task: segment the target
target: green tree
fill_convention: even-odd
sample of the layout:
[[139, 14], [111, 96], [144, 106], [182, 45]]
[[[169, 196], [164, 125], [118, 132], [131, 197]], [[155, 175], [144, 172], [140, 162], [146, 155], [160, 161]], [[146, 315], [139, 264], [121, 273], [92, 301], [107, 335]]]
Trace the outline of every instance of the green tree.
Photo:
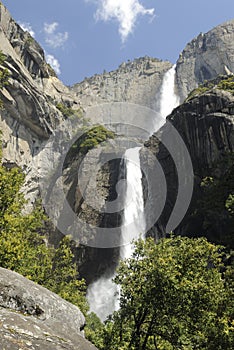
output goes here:
[[[13, 270], [34, 281], [44, 286], [69, 301], [80, 307], [83, 312], [87, 312], [88, 308], [85, 296], [85, 282], [79, 278], [78, 269], [77, 265], [74, 261], [74, 255], [72, 251], [71, 241], [68, 237], [64, 237], [57, 249], [47, 246], [45, 236], [45, 222], [46, 218], [39, 203], [30, 214], [22, 214], [22, 209], [26, 203], [23, 195], [20, 191], [24, 181], [24, 176], [19, 168], [8, 169], [0, 165], [0, 266], [9, 269]], [[0, 152], [0, 162], [1, 164], [1, 150]]]
[[94, 312], [90, 312], [92, 313], [87, 314], [86, 319], [85, 333], [85, 337], [93, 343], [98, 349], [102, 349], [104, 345], [103, 343], [103, 339], [104, 325], [98, 317]]
[[71, 242], [70, 238], [66, 235], [61, 241], [58, 248], [55, 251], [52, 260], [52, 269], [50, 270], [50, 274], [47, 278], [45, 285], [48, 289], [52, 290], [63, 298], [76, 305], [86, 314], [88, 310], [88, 304], [86, 300], [85, 295], [86, 287], [84, 279], [80, 280], [77, 265], [74, 261], [74, 255], [72, 251]]
[[200, 233], [217, 244], [221, 244], [233, 249], [234, 245], [233, 237], [234, 231], [234, 176], [233, 178], [234, 170], [234, 153], [231, 152], [222, 157], [224, 158], [213, 164], [213, 173], [219, 175], [208, 176], [203, 179], [200, 185], [201, 192], [193, 213], [191, 213], [191, 218], [193, 218], [195, 223], [200, 222], [202, 224], [198, 226], [200, 232], [193, 232], [193, 227], [191, 227], [191, 234], [198, 234]]
[[[8, 85], [9, 76], [10, 76], [8, 69], [4, 67], [4, 63], [6, 59], [6, 56], [0, 50], [0, 90], [4, 88], [4, 87]], [[0, 108], [2, 108], [2, 102], [0, 99]]]
[[[225, 272], [221, 247], [211, 244], [204, 238], [191, 239], [186, 237], [173, 237], [160, 240], [156, 245], [152, 239], [137, 242], [133, 258], [121, 263], [115, 280], [121, 287], [120, 310], [114, 313], [105, 325], [103, 349], [122, 350], [129, 349], [134, 350], [169, 349], [200, 349], [219, 350], [230, 349], [234, 347], [234, 341], [231, 333], [234, 327], [230, 297], [233, 284], [233, 269], [229, 269]], [[224, 279], [227, 273], [229, 278]]]

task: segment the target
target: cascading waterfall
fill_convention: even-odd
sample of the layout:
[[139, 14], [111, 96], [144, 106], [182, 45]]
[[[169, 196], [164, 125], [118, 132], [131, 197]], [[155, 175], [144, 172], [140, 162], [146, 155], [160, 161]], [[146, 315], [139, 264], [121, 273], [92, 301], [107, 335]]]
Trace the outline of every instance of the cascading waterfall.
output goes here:
[[[126, 169], [126, 180], [127, 186], [124, 207], [124, 211], [122, 227], [121, 238], [120, 259], [126, 259], [132, 256], [134, 248], [132, 242], [134, 239], [138, 239], [145, 230], [144, 208], [144, 204], [142, 182], [142, 174], [140, 164], [140, 146], [126, 150], [124, 157], [124, 161]], [[87, 292], [87, 299], [90, 306], [90, 310], [96, 313], [103, 322], [107, 317], [109, 315], [119, 308], [119, 289], [112, 281], [115, 275], [110, 276], [103, 276], [95, 282], [90, 285]], [[160, 91], [157, 95], [159, 99], [159, 112], [164, 124], [166, 116], [170, 114], [174, 108], [179, 105], [179, 98], [175, 92], [175, 65], [165, 73]], [[162, 125], [162, 121], [158, 120], [155, 120], [155, 128], [154, 132], [158, 130]]]
[[96, 281], [90, 285], [87, 291], [87, 298], [90, 308], [90, 312], [95, 312], [102, 322], [106, 320], [107, 317], [119, 308], [119, 299], [118, 301], [119, 290], [118, 286], [111, 280], [115, 277], [113, 275], [109, 276], [102, 276]]
[[[161, 85], [159, 100], [160, 98], [160, 106], [159, 113], [161, 117], [165, 120], [165, 119], [172, 111], [175, 108], [179, 105], [180, 99], [178, 95], [176, 94], [175, 89], [175, 83], [176, 65], [172, 65], [174, 66], [166, 72], [163, 79], [162, 86]], [[154, 132], [157, 131], [157, 127], [154, 131]]]
[[133, 246], [132, 241], [139, 239], [141, 235], [145, 230], [144, 205], [142, 182], [142, 174], [140, 164], [140, 147], [137, 147], [126, 150], [124, 157], [126, 169], [126, 181], [127, 185], [126, 192], [124, 207], [123, 223], [122, 227], [121, 238], [120, 259], [126, 259], [130, 258], [133, 252]]
[[[123, 159], [122, 164], [126, 169], [126, 194], [124, 204], [123, 226], [122, 227], [121, 237], [120, 258], [125, 259], [131, 257], [133, 250], [133, 244], [129, 243], [134, 239], [140, 238], [141, 233], [144, 232], [145, 223], [144, 218], [144, 206], [142, 184], [142, 177], [140, 165], [140, 155], [139, 157], [140, 147], [137, 147], [126, 150]], [[109, 276], [103, 276], [89, 286], [87, 293], [87, 299], [90, 306], [90, 310], [96, 313], [103, 322], [107, 317], [109, 315], [119, 308], [119, 288], [112, 280], [116, 274]]]

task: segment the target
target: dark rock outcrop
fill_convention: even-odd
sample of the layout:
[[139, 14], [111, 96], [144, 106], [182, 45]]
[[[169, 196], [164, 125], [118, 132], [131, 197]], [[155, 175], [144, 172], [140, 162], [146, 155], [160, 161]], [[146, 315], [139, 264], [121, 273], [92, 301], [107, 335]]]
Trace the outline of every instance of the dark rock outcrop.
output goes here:
[[83, 315], [77, 307], [64, 300], [57, 295], [38, 285], [28, 280], [15, 272], [0, 268], [0, 343], [2, 349], [16, 350], [19, 349], [34, 349], [39, 348], [45, 350], [63, 349], [72, 350], [95, 350], [96, 348], [84, 338], [84, 330], [85, 319]]
[[[203, 197], [201, 186], [202, 180], [207, 177], [214, 177], [221, 180], [227, 170], [228, 165], [225, 161], [226, 157], [234, 153], [234, 97], [231, 92], [215, 89], [211, 90], [189, 100], [174, 110], [172, 114], [167, 118], [167, 122], [163, 127], [161, 131], [162, 135], [167, 132], [167, 124], [171, 123], [179, 133], [187, 148], [192, 161], [194, 176], [194, 186], [192, 199], [186, 215], [180, 224], [174, 231], [178, 234], [187, 234], [192, 236], [205, 235], [212, 241], [218, 243], [227, 244], [226, 239], [227, 229], [225, 220], [221, 220], [218, 228], [211, 225], [209, 229], [204, 227], [204, 223], [207, 219], [206, 214], [196, 215], [200, 208], [200, 201]], [[178, 192], [178, 175], [174, 160], [167, 149], [157, 138], [155, 133], [145, 145], [159, 161], [163, 169], [167, 183], [167, 197], [165, 206], [161, 216], [155, 226], [149, 233], [157, 237], [165, 234], [167, 224], [175, 204]], [[152, 159], [146, 157], [144, 149], [142, 152], [142, 161], [152, 167]], [[175, 143], [175, 149], [180, 160], [183, 165], [183, 157]], [[182, 208], [184, 203], [180, 203]], [[211, 206], [216, 204], [211, 202]], [[185, 167], [184, 172], [188, 170]]]

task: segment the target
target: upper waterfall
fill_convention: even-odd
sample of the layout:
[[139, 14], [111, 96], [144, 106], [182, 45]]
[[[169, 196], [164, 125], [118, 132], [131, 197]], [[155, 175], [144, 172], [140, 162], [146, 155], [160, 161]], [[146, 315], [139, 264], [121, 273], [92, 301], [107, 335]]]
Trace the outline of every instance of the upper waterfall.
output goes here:
[[[175, 90], [175, 81], [176, 69], [176, 65], [172, 65], [174, 66], [166, 72], [163, 79], [162, 86], [161, 85], [159, 100], [160, 98], [160, 104], [159, 113], [164, 120], [172, 111], [175, 108], [179, 105], [180, 99]], [[158, 130], [153, 130], [156, 131]]]
[[[133, 252], [134, 248], [132, 241], [144, 237], [145, 231], [144, 201], [142, 183], [142, 174], [140, 160], [140, 147], [135, 147], [133, 148], [127, 149], [123, 157], [122, 166], [125, 166], [126, 172], [125, 178], [126, 184], [126, 192], [124, 204], [124, 210], [120, 241], [120, 259], [125, 259], [130, 258]], [[95, 312], [103, 322], [108, 315], [112, 313], [119, 308], [119, 288], [112, 281], [115, 275], [114, 273], [113, 275], [103, 276], [88, 287], [87, 298], [90, 306], [90, 310]], [[158, 108], [159, 108], [158, 114], [161, 118], [155, 120], [153, 133], [155, 132], [165, 123], [165, 119], [179, 103], [179, 98], [176, 94], [175, 89], [175, 65], [165, 73], [161, 87], [156, 98], [159, 98]]]

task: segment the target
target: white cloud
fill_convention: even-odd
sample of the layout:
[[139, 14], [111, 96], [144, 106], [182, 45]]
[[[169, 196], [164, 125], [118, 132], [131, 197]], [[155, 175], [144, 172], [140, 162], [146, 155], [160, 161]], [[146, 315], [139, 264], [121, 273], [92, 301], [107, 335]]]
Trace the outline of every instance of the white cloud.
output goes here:
[[54, 22], [50, 24], [44, 23], [44, 29], [45, 33], [49, 35], [54, 33], [56, 30], [58, 26], [58, 23], [56, 22]]
[[154, 8], [150, 9], [146, 9], [138, 0], [86, 0], [87, 2], [92, 1], [97, 4], [98, 8], [95, 15], [98, 20], [108, 21], [113, 20], [117, 20], [119, 23], [119, 33], [121, 37], [122, 42], [125, 42], [129, 34], [133, 32], [137, 19], [139, 15], [147, 15], [154, 16]]
[[35, 32], [33, 31], [32, 26], [28, 23], [22, 22], [18, 22], [21, 28], [25, 31], [29, 32], [32, 37], [35, 37]]
[[55, 22], [48, 24], [49, 23], [44, 23], [45, 42], [51, 47], [54, 48], [62, 47], [64, 44], [68, 39], [68, 32], [60, 33], [62, 32], [57, 32], [57, 28], [59, 24], [56, 22]]
[[47, 63], [51, 65], [51, 66], [58, 75], [61, 74], [60, 65], [59, 61], [53, 56], [54, 55], [48, 54], [46, 52], [46, 59]]

